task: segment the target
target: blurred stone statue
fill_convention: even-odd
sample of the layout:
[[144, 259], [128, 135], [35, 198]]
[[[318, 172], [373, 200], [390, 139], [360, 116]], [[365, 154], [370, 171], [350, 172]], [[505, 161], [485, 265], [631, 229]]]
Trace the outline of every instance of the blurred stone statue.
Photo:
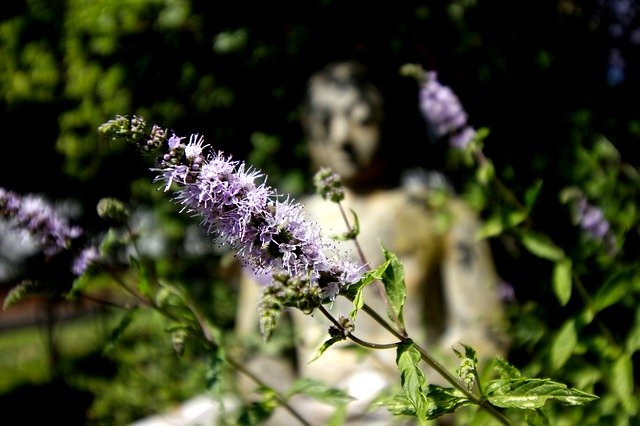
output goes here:
[[[418, 151], [391, 152], [399, 149], [399, 142], [393, 140], [393, 129], [387, 128], [384, 99], [378, 88], [369, 81], [364, 66], [354, 62], [340, 62], [331, 64], [311, 76], [301, 120], [308, 140], [308, 150], [313, 173], [326, 166], [339, 175], [347, 188], [343, 206], [353, 225], [354, 217], [348, 214], [351, 210], [358, 216], [360, 232], [357, 238], [367, 262], [374, 268], [384, 261], [382, 247], [394, 253], [403, 264], [407, 289], [404, 317], [408, 334], [454, 371], [458, 364], [452, 348], [461, 349], [460, 342], [473, 346], [481, 362], [495, 355], [505, 356], [508, 346], [506, 338], [503, 310], [498, 288], [499, 282], [488, 243], [475, 237], [481, 224], [474, 211], [455, 195], [440, 174], [408, 170], [403, 179], [393, 180], [399, 166], [390, 164], [392, 159], [420, 155]], [[399, 375], [395, 362], [396, 351], [358, 348], [349, 339], [333, 345], [312, 362], [317, 350], [327, 338], [328, 320], [322, 315], [303, 315], [299, 310], [291, 313], [297, 348], [296, 361], [284, 367], [282, 358], [260, 361], [258, 369], [277, 372], [273, 386], [286, 391], [287, 382], [295, 377], [313, 378], [346, 391], [355, 398], [348, 408], [349, 424], [393, 424], [385, 408], [368, 411], [370, 403], [387, 387], [392, 386], [398, 391]], [[347, 230], [344, 219], [337, 205], [315, 194], [300, 198], [310, 221], [318, 222], [324, 232], [333, 235], [343, 234]], [[259, 287], [248, 274], [243, 281], [237, 322], [239, 335], [255, 332], [258, 323], [255, 312]], [[361, 311], [356, 322], [354, 334], [361, 339], [375, 343], [391, 343], [398, 340]], [[296, 397], [291, 403], [315, 424], [324, 424], [335, 408], [310, 399]], [[366, 288], [365, 301], [385, 317], [386, 308], [374, 285]], [[347, 315], [351, 309], [350, 301], [340, 297], [330, 309], [334, 316]], [[358, 253], [353, 241], [343, 241], [343, 245], [357, 258]], [[431, 377], [428, 365], [423, 366], [429, 382], [444, 384], [438, 377]]]

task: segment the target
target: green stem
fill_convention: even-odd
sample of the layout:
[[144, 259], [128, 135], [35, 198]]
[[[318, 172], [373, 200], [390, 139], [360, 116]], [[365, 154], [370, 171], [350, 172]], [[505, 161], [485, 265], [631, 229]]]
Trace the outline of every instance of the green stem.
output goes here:
[[[385, 288], [379, 280], [375, 280], [375, 284], [387, 308], [388, 312], [390, 312], [398, 330], [400, 330], [401, 335], [406, 338], [407, 337], [407, 333], [397, 315], [392, 307]], [[354, 236], [353, 239], [358, 255], [361, 261], [369, 271], [371, 269], [366, 257], [356, 236]], [[341, 202], [337, 202], [340, 211], [349, 233], [352, 233], [354, 229], [348, 219]]]
[[[484, 398], [478, 397], [468, 390], [465, 384], [452, 374], [440, 363], [428, 353], [425, 349], [413, 342], [412, 343], [421, 355], [421, 359], [433, 369], [448, 382], [461, 392], [468, 398], [470, 402], [478, 406], [506, 426], [513, 426], [513, 423], [501, 412]], [[392, 327], [388, 322], [369, 306], [365, 303], [361, 308], [383, 327], [403, 342], [410, 340], [409, 338], [403, 335]]]

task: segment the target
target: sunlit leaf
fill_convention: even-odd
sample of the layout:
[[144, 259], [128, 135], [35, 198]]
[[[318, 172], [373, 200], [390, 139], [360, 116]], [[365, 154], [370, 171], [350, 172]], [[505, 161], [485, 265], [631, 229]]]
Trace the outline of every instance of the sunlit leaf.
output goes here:
[[306, 378], [298, 378], [293, 384], [286, 394], [290, 397], [297, 394], [302, 394], [310, 396], [319, 401], [336, 406], [346, 403], [353, 399], [352, 397], [342, 390], [330, 387], [322, 381]]
[[554, 337], [550, 351], [550, 361], [552, 368], [557, 369], [562, 367], [573, 353], [577, 344], [578, 339], [574, 319], [569, 319], [561, 328]]
[[395, 315], [399, 320], [403, 327], [404, 326], [403, 317], [403, 309], [406, 298], [406, 289], [404, 271], [403, 266], [395, 254], [385, 249], [383, 249], [388, 266], [384, 269], [382, 280], [390, 303]]
[[40, 295], [48, 293], [48, 289], [44, 282], [38, 281], [24, 280], [17, 285], [10, 289], [5, 298], [3, 304], [3, 309], [6, 310], [17, 303], [32, 295]]
[[552, 281], [554, 292], [561, 306], [565, 306], [571, 297], [572, 287], [572, 263], [570, 259], [564, 258], [556, 263], [553, 270]]
[[524, 196], [524, 200], [526, 208], [530, 211], [533, 207], [539, 195], [540, 191], [542, 187], [543, 181], [542, 179], [538, 179], [534, 184], [527, 189]]
[[335, 343], [342, 340], [341, 338], [331, 338], [327, 340], [317, 349], [317, 350], [314, 356], [309, 362], [310, 363], [316, 360], [330, 347]]
[[524, 247], [533, 254], [539, 257], [553, 261], [561, 261], [565, 256], [563, 250], [554, 244], [547, 236], [529, 231], [522, 234], [521, 241]]
[[375, 269], [365, 272], [358, 282], [350, 285], [346, 292], [346, 296], [350, 298], [353, 302], [353, 309], [349, 315], [353, 320], [357, 316], [357, 312], [361, 309], [364, 304], [363, 291], [366, 286], [377, 280], [382, 280], [386, 269], [389, 265], [391, 261], [387, 261], [375, 268]]
[[629, 291], [633, 287], [632, 283], [640, 280], [637, 268], [631, 268], [633, 269], [623, 271], [610, 279], [603, 285], [599, 289], [594, 296], [594, 306], [597, 311], [600, 311], [618, 302], [628, 295]]
[[624, 353], [616, 359], [610, 372], [609, 379], [610, 387], [622, 403], [622, 405], [627, 413], [632, 414], [636, 414], [638, 407], [638, 401], [636, 396], [634, 396], [634, 389], [633, 364], [631, 358], [628, 354]]
[[396, 362], [400, 373], [401, 385], [405, 395], [413, 405], [417, 418], [422, 422], [426, 421], [428, 407], [425, 394], [426, 380], [424, 374], [418, 365], [421, 359], [421, 355], [414, 345], [412, 341], [409, 340], [397, 347], [397, 355]]
[[481, 228], [477, 231], [476, 239], [481, 240], [481, 239], [490, 238], [501, 234], [504, 228], [503, 219], [495, 215], [490, 217], [482, 224]]
[[518, 379], [496, 380], [490, 382], [486, 389], [486, 396], [491, 403], [496, 406], [506, 408], [535, 409], [542, 408], [548, 400], [555, 400], [567, 405], [585, 405], [597, 399], [597, 396], [589, 393], [572, 388], [569, 388], [564, 384], [547, 379], [539, 379], [522, 378]]

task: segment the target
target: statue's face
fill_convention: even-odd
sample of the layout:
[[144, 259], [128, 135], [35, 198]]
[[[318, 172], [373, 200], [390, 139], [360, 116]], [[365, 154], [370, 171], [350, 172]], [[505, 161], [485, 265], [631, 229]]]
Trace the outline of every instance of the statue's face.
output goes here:
[[329, 167], [346, 181], [352, 180], [365, 170], [373, 165], [381, 141], [381, 132], [382, 108], [380, 96], [376, 89], [371, 86], [360, 87], [351, 81], [339, 79], [340, 75], [329, 75], [321, 73], [311, 79], [309, 88], [306, 123], [310, 157], [314, 168]]

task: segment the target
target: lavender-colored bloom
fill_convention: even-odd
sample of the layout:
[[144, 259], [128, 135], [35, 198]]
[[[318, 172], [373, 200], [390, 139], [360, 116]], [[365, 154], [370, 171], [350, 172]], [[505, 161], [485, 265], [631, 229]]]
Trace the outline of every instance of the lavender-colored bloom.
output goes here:
[[610, 229], [609, 223], [604, 216], [602, 210], [595, 206], [588, 203], [586, 199], [579, 199], [578, 206], [579, 225], [596, 239], [603, 239]]
[[475, 130], [467, 124], [467, 115], [459, 99], [449, 87], [443, 85], [439, 82], [435, 71], [429, 71], [425, 73], [425, 79], [420, 88], [419, 97], [420, 108], [423, 115], [428, 122], [432, 127], [437, 137], [448, 137], [451, 146], [460, 149], [464, 148], [468, 145], [475, 135]]
[[203, 137], [193, 134], [186, 145], [175, 134], [168, 140], [169, 152], [161, 156], [156, 181], [162, 181], [165, 192], [174, 185], [178, 187], [174, 200], [184, 207], [181, 211], [201, 217], [203, 227], [220, 243], [230, 246], [246, 266], [250, 267], [259, 275], [283, 271], [291, 277], [298, 277], [319, 288], [324, 298], [333, 300], [341, 290], [359, 278], [360, 267], [337, 255], [332, 241], [323, 238], [316, 224], [304, 221], [302, 206], [289, 198], [285, 198], [266, 185], [266, 178], [261, 172], [223, 155], [220, 151], [204, 156]]
[[610, 223], [605, 217], [603, 211], [599, 208], [589, 203], [585, 197], [582, 196], [576, 200], [575, 211], [577, 217], [578, 225], [592, 238], [603, 243], [610, 254], [615, 254], [617, 250], [616, 245], [616, 239], [614, 234], [612, 233]]
[[74, 260], [72, 267], [72, 272], [77, 276], [79, 276], [86, 272], [89, 268], [99, 260], [100, 256], [98, 249], [94, 246], [89, 246], [82, 250], [78, 256]]
[[345, 196], [344, 188], [341, 177], [329, 168], [323, 167], [314, 176], [314, 183], [317, 193], [322, 196], [326, 200], [330, 200], [333, 202], [339, 202], [343, 200]]
[[26, 230], [35, 237], [47, 256], [53, 256], [70, 247], [72, 241], [81, 235], [82, 231], [79, 227], [71, 225], [68, 220], [57, 212], [53, 206], [41, 197], [34, 195], [27, 195], [23, 196], [0, 187], [0, 216], [11, 220], [15, 226]]

